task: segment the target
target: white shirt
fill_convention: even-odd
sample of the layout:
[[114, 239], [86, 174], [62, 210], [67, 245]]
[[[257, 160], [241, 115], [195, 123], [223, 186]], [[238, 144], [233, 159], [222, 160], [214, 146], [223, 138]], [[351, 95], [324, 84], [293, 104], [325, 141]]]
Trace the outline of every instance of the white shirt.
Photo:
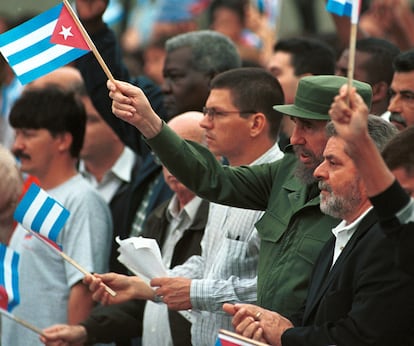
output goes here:
[[[171, 262], [176, 245], [182, 237], [184, 233], [194, 222], [198, 210], [201, 204], [202, 199], [196, 196], [189, 202], [185, 205], [183, 209], [179, 210], [178, 201], [175, 193], [167, 207], [167, 217], [170, 222], [165, 240], [162, 247], [162, 258], [166, 267], [170, 268]], [[161, 346], [168, 346], [173, 345], [170, 329], [167, 305], [162, 303], [155, 303], [151, 301], [147, 301], [144, 312], [143, 327], [143, 333], [142, 346], [149, 346], [157, 345]]]
[[[255, 303], [257, 299], [257, 268], [260, 243], [260, 239], [254, 225], [265, 212], [262, 211], [243, 209], [210, 203], [208, 220], [201, 244], [202, 250], [201, 256], [192, 256], [182, 265], [174, 267], [170, 272], [170, 276], [180, 276], [192, 279], [190, 295], [193, 311], [199, 312], [191, 329], [193, 345], [202, 346], [209, 346], [214, 345], [218, 330], [222, 328], [232, 330], [231, 316], [223, 312], [222, 307], [223, 302], [246, 302]], [[281, 159], [283, 155], [276, 143], [272, 148], [254, 161], [251, 165], [266, 163]]]
[[122, 183], [129, 183], [131, 179], [132, 170], [135, 163], [135, 154], [129, 147], [125, 146], [123, 151], [115, 163], [104, 175], [101, 181], [99, 183], [94, 176], [86, 170], [85, 164], [83, 160], [80, 160], [79, 165], [79, 171], [82, 175], [91, 185], [95, 187], [107, 203], [110, 202]]
[[355, 220], [351, 224], [347, 225], [345, 220], [342, 220], [336, 227], [332, 229], [332, 232], [336, 238], [332, 266], [333, 266], [347, 244], [356, 230], [362, 220], [366, 215], [372, 208], [371, 206]]

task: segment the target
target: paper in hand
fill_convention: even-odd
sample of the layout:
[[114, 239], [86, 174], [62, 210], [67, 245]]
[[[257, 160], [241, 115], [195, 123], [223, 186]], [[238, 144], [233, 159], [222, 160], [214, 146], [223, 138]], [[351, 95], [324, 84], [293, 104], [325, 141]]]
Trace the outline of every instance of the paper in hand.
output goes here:
[[167, 276], [167, 270], [163, 263], [160, 250], [158, 245], [154, 239], [141, 237], [132, 237], [122, 240], [118, 236], [116, 240], [119, 245], [118, 251], [120, 254], [118, 257], [118, 261], [123, 264], [133, 273], [139, 276], [148, 283], [153, 278]]

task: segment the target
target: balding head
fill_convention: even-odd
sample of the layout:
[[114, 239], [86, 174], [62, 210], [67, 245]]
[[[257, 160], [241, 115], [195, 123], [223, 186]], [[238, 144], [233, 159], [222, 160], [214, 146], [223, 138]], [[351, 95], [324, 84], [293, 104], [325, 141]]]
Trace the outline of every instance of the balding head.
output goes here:
[[86, 91], [83, 79], [81, 74], [79, 70], [73, 67], [69, 66], [65, 66], [55, 70], [37, 79], [30, 83], [26, 86], [25, 90], [35, 89], [41, 89], [50, 86], [56, 86], [67, 92], [72, 92], [79, 96], [83, 96], [86, 95]]
[[200, 122], [203, 118], [203, 113], [195, 111], [189, 111], [181, 114], [171, 119], [168, 123], [171, 129], [175, 131], [180, 137], [184, 139], [193, 141], [205, 145], [205, 133], [204, 129], [200, 127]]

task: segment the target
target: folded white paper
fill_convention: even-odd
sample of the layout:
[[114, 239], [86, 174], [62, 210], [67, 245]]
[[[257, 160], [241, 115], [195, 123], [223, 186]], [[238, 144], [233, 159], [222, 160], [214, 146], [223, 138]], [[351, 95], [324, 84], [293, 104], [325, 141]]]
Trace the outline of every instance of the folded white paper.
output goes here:
[[122, 240], [118, 236], [116, 240], [119, 245], [118, 251], [120, 254], [118, 257], [118, 261], [123, 264], [133, 273], [139, 276], [148, 283], [152, 279], [158, 277], [163, 277], [167, 276], [167, 270], [163, 263], [160, 250], [157, 243], [154, 239], [141, 237], [132, 237]]

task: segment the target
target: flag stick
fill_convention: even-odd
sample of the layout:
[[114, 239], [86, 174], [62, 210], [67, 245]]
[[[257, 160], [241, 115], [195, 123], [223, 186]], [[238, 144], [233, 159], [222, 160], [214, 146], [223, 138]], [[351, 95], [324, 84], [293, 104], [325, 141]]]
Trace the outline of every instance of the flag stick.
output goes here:
[[352, 23], [351, 25], [350, 34], [349, 53], [348, 64], [348, 76], [347, 74], [348, 82], [348, 93], [347, 102], [349, 106], [349, 93], [352, 86], [354, 73], [355, 59], [356, 44], [357, 30], [357, 24]]
[[[92, 275], [90, 272], [85, 269], [74, 260], [62, 251], [59, 250], [55, 247], [49, 242], [45, 239], [41, 237], [38, 233], [30, 230], [24, 229], [28, 232], [33, 235], [38, 239], [40, 240], [50, 248], [54, 250], [57, 253], [65, 260], [72, 265], [82, 273], [86, 276], [88, 275]], [[114, 297], [116, 296], [116, 292], [106, 285], [106, 284], [102, 283], [105, 287], [105, 289], [110, 295]]]
[[44, 335], [43, 334], [42, 330], [36, 327], [24, 320], [20, 318], [15, 316], [7, 311], [1, 308], [0, 309], [0, 314], [1, 314], [14, 321], [27, 328], [40, 335]]
[[115, 84], [115, 80], [113, 76], [96, 47], [89, 35], [76, 14], [69, 3], [68, 0], [63, 0], [65, 6], [69, 12], [71, 16], [77, 25], [83, 37], [92, 51], [96, 58], [98, 62], [101, 66], [108, 79]]

